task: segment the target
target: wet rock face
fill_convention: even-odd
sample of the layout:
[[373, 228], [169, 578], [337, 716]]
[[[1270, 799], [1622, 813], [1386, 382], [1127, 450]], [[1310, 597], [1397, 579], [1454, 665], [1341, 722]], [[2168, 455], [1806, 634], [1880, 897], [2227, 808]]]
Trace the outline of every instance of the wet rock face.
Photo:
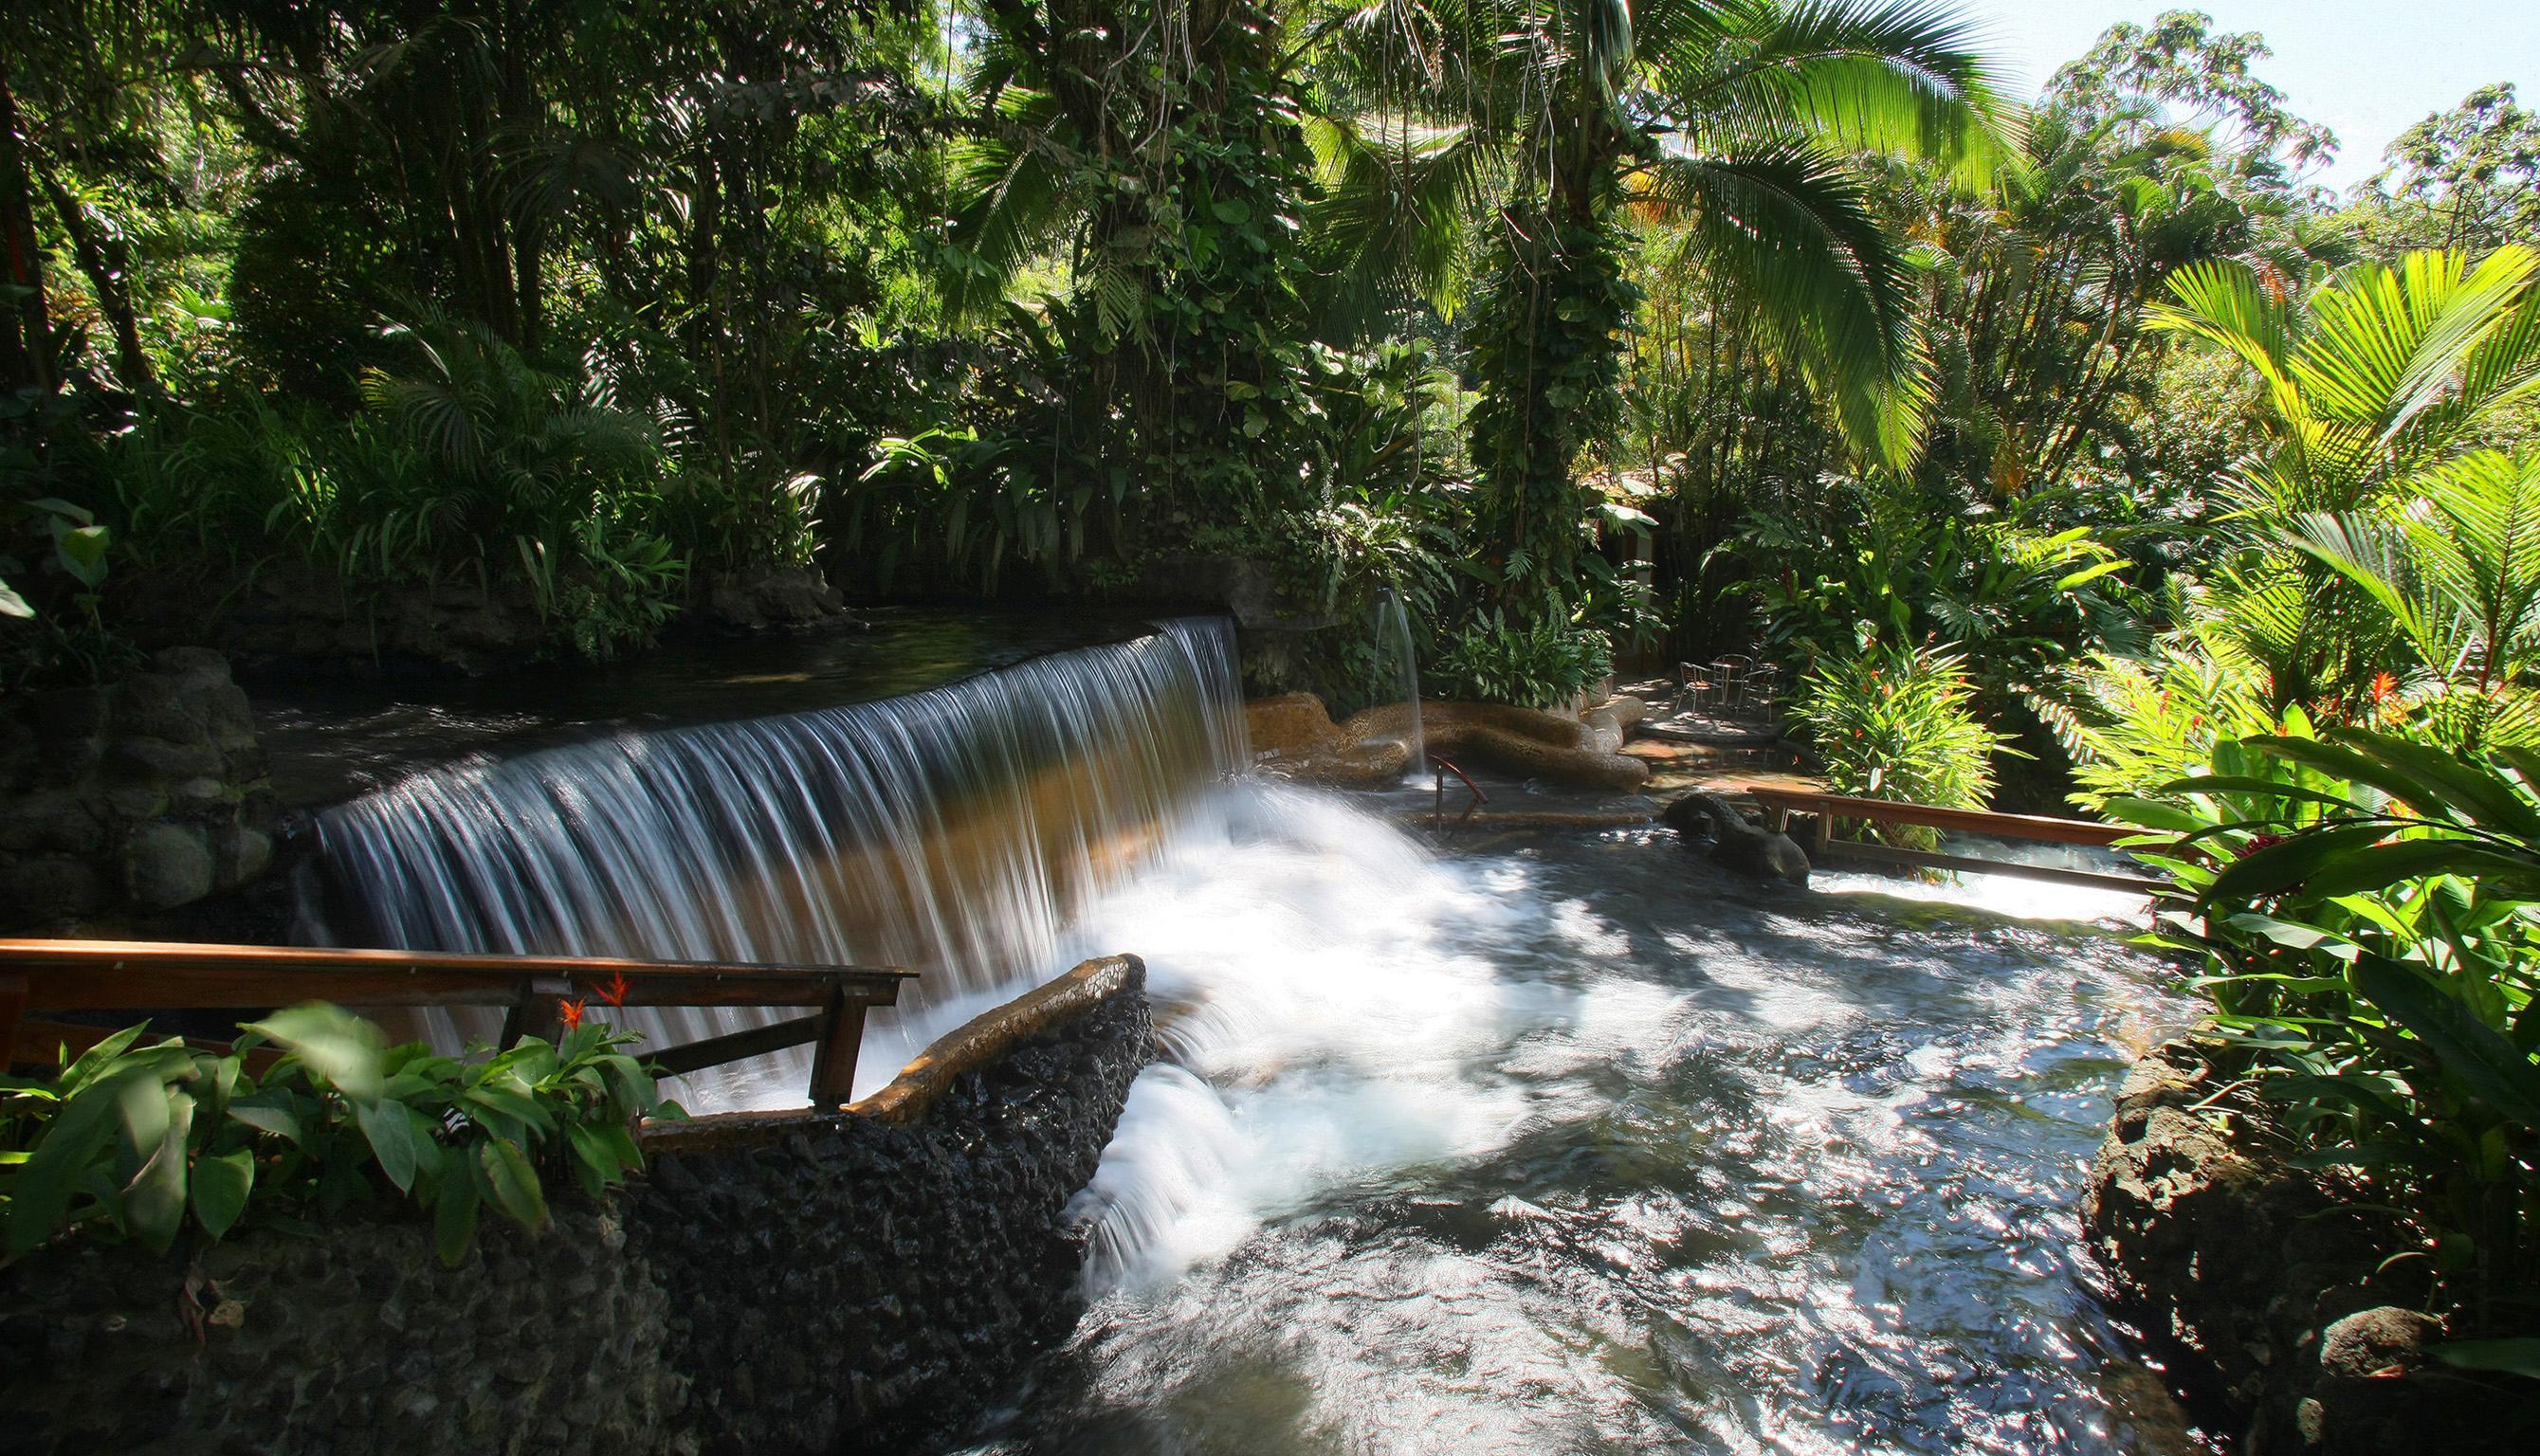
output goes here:
[[2194, 1046], [2174, 1042], [2155, 1049], [2128, 1074], [2109, 1134], [2096, 1154], [2081, 1210], [2086, 1239], [2121, 1304], [2173, 1358], [2172, 1370], [2215, 1429], [2247, 1434], [2249, 1449], [2360, 1456], [2509, 1449], [2505, 1422], [2511, 1404], [2490, 1388], [2428, 1361], [2425, 1349], [2441, 1338], [2439, 1320], [2391, 1303], [2423, 1292], [2375, 1283], [2375, 1271], [2389, 1253], [2387, 1220], [2306, 1171], [2286, 1167], [2265, 1150], [2279, 1144], [2261, 1103], [2233, 1091]]
[[1098, 1004], [965, 1074], [908, 1123], [855, 1115], [763, 1119], [730, 1136], [712, 1136], [712, 1122], [655, 1148], [648, 1172], [600, 1209], [565, 1191], [569, 1176], [550, 1170], [555, 1225], [533, 1237], [488, 1216], [475, 1251], [455, 1271], [440, 1266], [424, 1221], [354, 1224], [311, 1239], [258, 1230], [213, 1248], [190, 1285], [184, 1266], [125, 1247], [44, 1251], [0, 1274], [0, 1451], [38, 1453], [248, 1451], [335, 1456], [479, 1456], [483, 1453], [812, 1453], [903, 1450], [957, 1428], [1037, 1347], [1065, 1336], [1081, 1310], [1082, 1244], [1062, 1211], [1091, 1177], [1154, 1039], [1140, 971]]
[[336, 1455], [577, 1449], [645, 1452], [678, 1449], [654, 1437], [681, 1425], [688, 1400], [686, 1380], [662, 1357], [670, 1335], [666, 1298], [611, 1217], [588, 1207], [558, 1210], [554, 1226], [535, 1240], [494, 1227], [458, 1269], [444, 1268], [423, 1223], [358, 1224], [313, 1240], [263, 1233], [210, 1249], [189, 1291], [184, 1271], [125, 1247], [32, 1260], [0, 1283], [0, 1351], [12, 1422], [0, 1449], [31, 1452], [327, 1451]]
[[676, 1312], [670, 1359], [691, 1377], [705, 1450], [749, 1453], [903, 1450], [965, 1420], [1037, 1348], [1065, 1336], [1079, 1314], [1083, 1243], [1060, 1213], [1092, 1177], [1134, 1078], [1151, 1056], [1152, 1030], [1140, 973], [1131, 988], [1070, 1025], [961, 1078], [909, 1125], [847, 1114], [753, 1144], [660, 1154], [645, 1186], [626, 1201], [631, 1241], [661, 1273]]
[[0, 930], [55, 930], [98, 916], [166, 910], [243, 885], [260, 875], [271, 862], [273, 802], [247, 697], [232, 681], [227, 660], [215, 652], [179, 647], [155, 654], [144, 668], [108, 685], [15, 694], [0, 700]]
[[818, 625], [845, 614], [842, 597], [821, 576], [808, 569], [788, 567], [749, 573], [722, 573], [703, 583], [693, 612], [698, 625], [726, 631], [744, 632]]

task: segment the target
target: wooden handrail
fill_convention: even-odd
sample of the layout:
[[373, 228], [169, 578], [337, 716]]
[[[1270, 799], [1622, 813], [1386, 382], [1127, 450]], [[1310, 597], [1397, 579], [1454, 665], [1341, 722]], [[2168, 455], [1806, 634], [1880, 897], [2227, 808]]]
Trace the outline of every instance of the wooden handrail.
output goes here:
[[1832, 818], [1927, 826], [2000, 837], [2106, 848], [2143, 834], [2138, 828], [2048, 816], [2002, 813], [1857, 797], [1820, 792], [1756, 786], [1746, 790], [1761, 805], [1778, 813], [1812, 812]]
[[263, 1009], [318, 999], [356, 1006], [500, 1006], [509, 1008], [505, 1042], [524, 1034], [552, 1035], [562, 1002], [607, 989], [615, 1004], [632, 1006], [763, 1006], [815, 1008], [814, 1015], [790, 1024], [784, 1039], [744, 1033], [664, 1051], [661, 1059], [680, 1072], [808, 1042], [816, 1044], [811, 1099], [831, 1105], [847, 1100], [867, 1007], [895, 1005], [900, 986], [916, 974], [902, 969], [635, 960], [629, 959], [164, 942], [0, 938], [0, 1067], [13, 1055], [21, 1017], [34, 1010]]

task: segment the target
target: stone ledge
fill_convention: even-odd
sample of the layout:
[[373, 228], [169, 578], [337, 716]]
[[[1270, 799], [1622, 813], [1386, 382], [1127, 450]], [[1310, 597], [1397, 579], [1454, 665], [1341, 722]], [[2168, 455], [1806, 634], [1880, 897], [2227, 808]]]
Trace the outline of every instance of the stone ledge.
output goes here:
[[811, 1107], [710, 1114], [683, 1122], [658, 1123], [644, 1127], [641, 1140], [647, 1151], [692, 1152], [749, 1145], [836, 1127], [859, 1117], [903, 1124], [916, 1121], [963, 1075], [1011, 1053], [1019, 1044], [1045, 1034], [1126, 994], [1144, 995], [1144, 962], [1133, 954], [1124, 954], [1088, 960], [1068, 972], [975, 1017], [930, 1043], [890, 1083], [840, 1111]]
[[902, 1124], [919, 1118], [951, 1088], [957, 1077], [1007, 1054], [1019, 1044], [1087, 1013], [1122, 995], [1143, 995], [1147, 978], [1142, 958], [1127, 953], [1086, 961], [1064, 975], [972, 1019], [932, 1043], [885, 1087], [850, 1105], [848, 1112]]

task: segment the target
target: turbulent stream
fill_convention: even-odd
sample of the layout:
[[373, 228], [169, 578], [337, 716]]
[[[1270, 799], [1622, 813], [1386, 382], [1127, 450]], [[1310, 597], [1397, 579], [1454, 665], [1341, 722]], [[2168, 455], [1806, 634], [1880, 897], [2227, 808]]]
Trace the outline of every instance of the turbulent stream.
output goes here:
[[[1438, 853], [1364, 802], [1247, 774], [1228, 631], [1206, 622], [1055, 655], [890, 701], [466, 760], [395, 784], [321, 816], [329, 878], [315, 932], [422, 944], [908, 963], [932, 989], [870, 1038], [862, 1080], [876, 1081], [934, 1031], [1091, 953], [1143, 954], [1167, 1059], [1143, 1075], [1080, 1213], [1093, 1225], [1086, 1319], [953, 1447], [966, 1452], [2187, 1452], [2204, 1448], [2100, 1308], [2079, 1250], [2075, 1202], [2125, 1059], [2186, 1014], [2164, 968], [2125, 948], [2117, 898], [1997, 881], [1978, 892], [1829, 874], [1807, 892], [1732, 881], [1657, 830], [1513, 837]], [[800, 1100], [792, 1065], [691, 1090], [707, 1105]]]

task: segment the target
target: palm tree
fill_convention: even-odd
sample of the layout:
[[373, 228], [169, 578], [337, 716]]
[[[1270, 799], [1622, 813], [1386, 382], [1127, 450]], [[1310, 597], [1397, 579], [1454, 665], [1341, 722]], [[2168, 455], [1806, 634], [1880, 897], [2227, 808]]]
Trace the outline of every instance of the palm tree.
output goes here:
[[[1372, 0], [1317, 26], [1322, 99], [1335, 122], [1316, 138], [1325, 163], [1324, 254], [1358, 263], [1371, 278], [1448, 308], [1461, 300], [1438, 264], [1479, 254], [1484, 278], [1465, 337], [1483, 393], [1470, 422], [1486, 530], [1496, 542], [1504, 589], [1538, 600], [1562, 590], [1578, 553], [1584, 501], [1573, 472], [1582, 447], [1610, 435], [1634, 292], [1623, 276], [1625, 208], [1680, 220], [1712, 268], [1737, 279], [1760, 327], [1805, 370], [1865, 452], [1893, 465], [1913, 456], [1928, 396], [1906, 245], [1879, 223], [1855, 157], [1869, 152], [1936, 160], [1964, 180], [1985, 177], [2004, 162], [2011, 118], [1961, 20], [1932, 0]], [[1478, 248], [1456, 248], [1442, 235], [1479, 212], [1485, 229]]]
[[[2472, 748], [2486, 741], [2530, 742], [2540, 735], [2540, 701], [2525, 686], [2540, 659], [2540, 452], [2480, 450], [2429, 469], [2415, 483], [2420, 494], [2378, 510], [2306, 515], [2292, 521], [2293, 543], [2355, 584], [2383, 612], [2414, 651], [2423, 678], [2408, 695], [2425, 702], [2443, 737]], [[2381, 693], [2398, 684], [2385, 678]]]
[[2328, 693], [2355, 696], [2400, 653], [2414, 651], [2437, 680], [2502, 689], [2517, 670], [2526, 630], [2517, 583], [2531, 549], [2527, 463], [2472, 448], [2505, 413], [2540, 392], [2540, 252], [2508, 245], [2474, 263], [2465, 254], [2429, 251], [2344, 269], [2298, 305], [2274, 281], [2244, 263], [2207, 262], [2179, 271], [2149, 326], [2222, 348], [2257, 375], [2266, 404], [2266, 442], [2229, 481], [2240, 549], [2211, 606], [2241, 648], [2265, 665], [2279, 706]]

